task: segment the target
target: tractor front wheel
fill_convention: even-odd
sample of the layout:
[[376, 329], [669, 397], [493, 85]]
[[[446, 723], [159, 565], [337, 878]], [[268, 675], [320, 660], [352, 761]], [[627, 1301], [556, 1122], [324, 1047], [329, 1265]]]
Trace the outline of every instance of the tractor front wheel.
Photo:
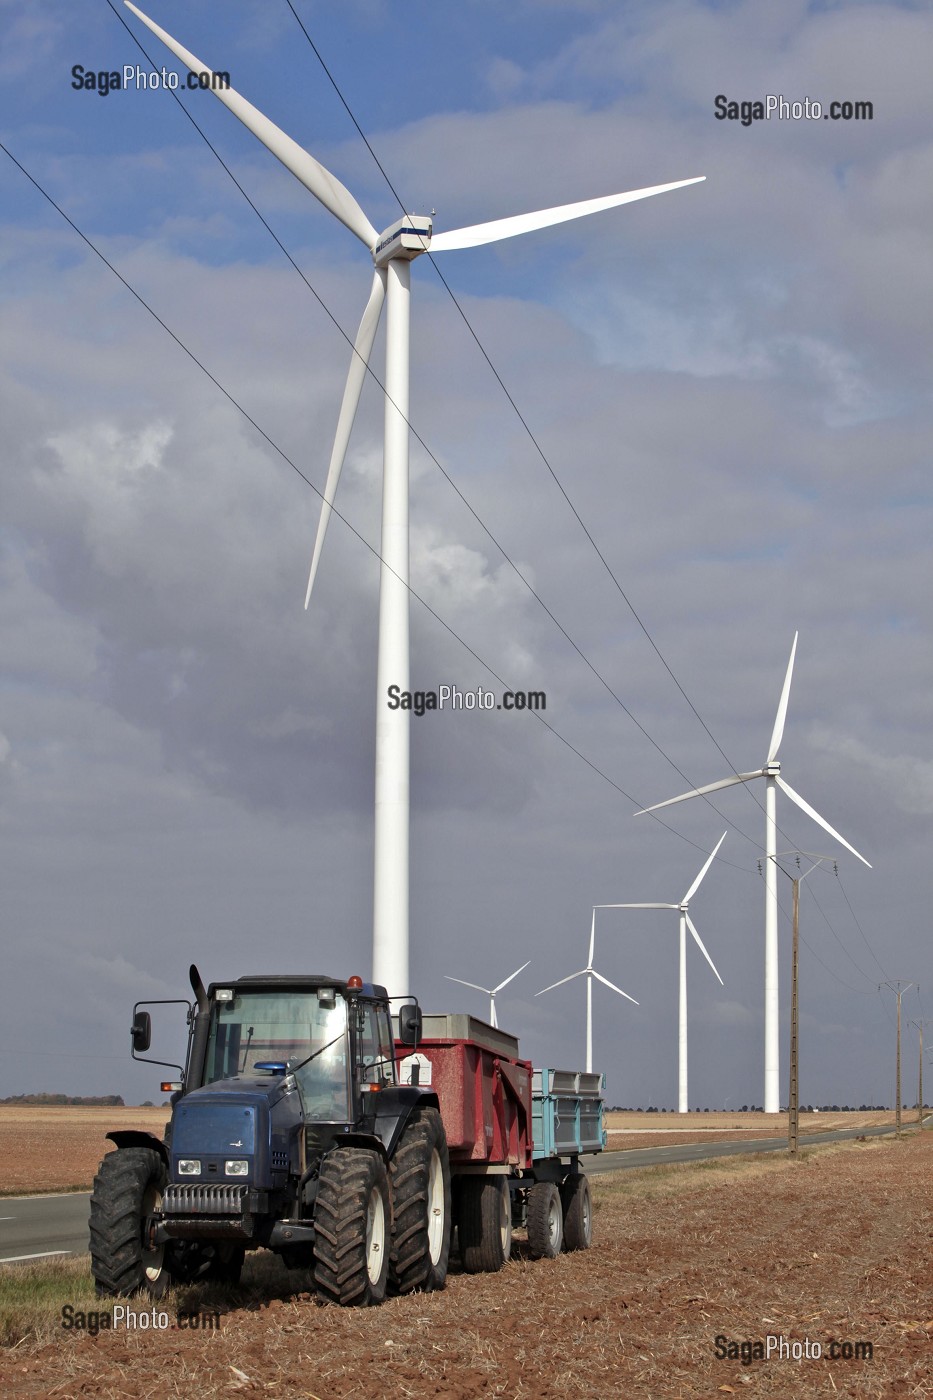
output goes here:
[[118, 1148], [104, 1157], [95, 1178], [90, 1207], [90, 1246], [92, 1270], [98, 1296], [129, 1296], [143, 1289], [156, 1299], [164, 1295], [171, 1283], [165, 1246], [152, 1244], [151, 1235], [151, 1217], [160, 1207], [167, 1174], [163, 1159], [157, 1150], [144, 1147]]

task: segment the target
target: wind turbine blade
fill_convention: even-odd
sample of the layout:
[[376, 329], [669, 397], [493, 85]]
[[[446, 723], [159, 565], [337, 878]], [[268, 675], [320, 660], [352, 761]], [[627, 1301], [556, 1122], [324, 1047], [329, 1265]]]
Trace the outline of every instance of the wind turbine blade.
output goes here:
[[703, 181], [704, 176], [569, 204], [509, 217], [442, 233], [431, 235], [430, 252], [454, 250], [478, 246], [575, 219]]
[[386, 293], [386, 271], [380, 268], [375, 270], [370, 294], [355, 341], [343, 397], [323, 496], [322, 507], [314, 548], [304, 606], [308, 608], [335, 496], [366, 374], [369, 360]]
[[591, 931], [589, 946], [588, 963], [588, 967], [592, 967], [595, 945], [595, 914], [596, 910], [594, 906], [592, 914]]
[[491, 995], [491, 990], [469, 982], [445, 974], [445, 980], [451, 980], [455, 982], [480, 991], [487, 995]]
[[654, 910], [680, 909], [679, 905], [668, 903], [623, 903], [598, 906], [599, 908], [616, 909], [631, 909]]
[[725, 831], [722, 836], [706, 861], [704, 865], [686, 894], [682, 902], [683, 907], [688, 904], [700, 885], [723, 842], [727, 833]]
[[706, 959], [721, 985], [724, 985], [722, 979], [700, 937], [689, 915], [685, 913], [685, 917], [686, 923], [698, 946]]
[[[353, 196], [338, 179], [292, 139], [234, 90], [211, 85], [211, 91], [300, 181], [333, 214], [372, 251], [379, 235]], [[212, 70], [150, 19], [129, 0], [123, 0], [128, 8], [195, 74], [211, 75]]]
[[636, 1005], [639, 1005], [639, 1003], [594, 969], [592, 969], [592, 975], [605, 985]]
[[586, 974], [589, 969], [584, 968], [556, 982], [534, 994], [539, 996], [578, 977]]
[[778, 775], [774, 779], [782, 791], [808, 815], [821, 826], [869, 868], [872, 868], [869, 862], [847, 841], [793, 789]]
[[788, 665], [783, 686], [768, 754], [767, 763], [770, 764], [775, 761], [783, 735], [787, 710], [797, 643], [799, 633], [795, 632]]
[[515, 977], [530, 964], [530, 960], [528, 960], [494, 989], [494, 993], [498, 993], [500, 991]]
[[733, 775], [727, 778], [706, 785], [636, 812], [635, 816], [652, 812], [664, 807], [684, 801], [695, 796], [700, 795], [723, 789], [736, 784], [747, 782], [759, 777], [765, 776], [765, 769], [752, 772]]

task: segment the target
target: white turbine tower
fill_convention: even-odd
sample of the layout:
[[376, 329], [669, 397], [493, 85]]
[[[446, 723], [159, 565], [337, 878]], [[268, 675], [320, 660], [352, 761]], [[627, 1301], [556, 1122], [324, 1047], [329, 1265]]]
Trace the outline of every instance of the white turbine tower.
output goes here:
[[491, 989], [457, 978], [445, 975], [446, 980], [450, 980], [473, 989], [481, 991], [490, 997], [490, 1010], [489, 1019], [492, 1026], [498, 1028], [495, 1000], [497, 994], [522, 971], [529, 965], [530, 959], [495, 987]]
[[[410, 263], [419, 254], [474, 247], [563, 222], [702, 181], [699, 177], [560, 206], [434, 235], [431, 218], [405, 214], [379, 235], [353, 196], [337, 178], [233, 89], [212, 86], [211, 90], [308, 190], [365, 245], [375, 265], [371, 290], [355, 341], [330, 461], [308, 586], [310, 594], [383, 304], [387, 302], [384, 455], [376, 725], [373, 978], [396, 996], [409, 991], [409, 711], [386, 709], [386, 694], [390, 683], [409, 690], [409, 512], [408, 508]], [[195, 74], [211, 75], [211, 70], [127, 0], [126, 5]]]
[[627, 903], [596, 906], [600, 908], [658, 910], [675, 910], [679, 912], [679, 1002], [678, 1111], [685, 1114], [688, 1110], [688, 1053], [686, 955], [686, 932], [687, 928], [722, 986], [722, 980], [688, 913], [689, 904], [708, 871], [726, 836], [725, 831], [681, 901], [677, 904], [665, 903]]
[[764, 1111], [778, 1113], [780, 1105], [779, 1069], [779, 995], [777, 917], [777, 886], [775, 858], [777, 853], [776, 788], [780, 790], [833, 837], [870, 868], [869, 862], [794, 790], [780, 775], [780, 764], [777, 757], [784, 729], [798, 636], [795, 632], [766, 762], [760, 770], [733, 775], [654, 805], [635, 814], [641, 815], [691, 798], [761, 778], [766, 780], [765, 881], [765, 1042]]
[[592, 985], [594, 977], [609, 988], [636, 1005], [639, 1003], [593, 968], [595, 940], [595, 918], [596, 908], [606, 906], [594, 906], [593, 910], [589, 945], [588, 962], [585, 967], [534, 994], [539, 996], [559, 986], [585, 975], [587, 979], [586, 1022], [586, 1072], [592, 1072], [593, 1050]]

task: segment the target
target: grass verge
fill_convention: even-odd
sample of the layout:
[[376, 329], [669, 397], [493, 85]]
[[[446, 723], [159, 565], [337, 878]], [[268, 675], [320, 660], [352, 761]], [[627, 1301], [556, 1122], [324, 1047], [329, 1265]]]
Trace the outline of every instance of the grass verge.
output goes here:
[[15, 1348], [27, 1343], [43, 1344], [60, 1332], [61, 1309], [68, 1304], [83, 1311], [96, 1308], [95, 1292], [88, 1259], [84, 1257], [0, 1266], [0, 1346]]

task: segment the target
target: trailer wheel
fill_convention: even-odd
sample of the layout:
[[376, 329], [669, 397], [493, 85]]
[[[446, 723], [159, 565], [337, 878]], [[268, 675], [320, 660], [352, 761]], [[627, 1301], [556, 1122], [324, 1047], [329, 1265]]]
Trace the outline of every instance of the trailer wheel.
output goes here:
[[406, 1293], [416, 1290], [431, 1291], [442, 1289], [446, 1282], [450, 1245], [451, 1199], [450, 1171], [445, 1131], [438, 1109], [427, 1108], [414, 1111], [390, 1163], [390, 1180], [393, 1196], [393, 1254], [390, 1263], [389, 1284], [395, 1292]]
[[563, 1247], [565, 1251], [585, 1250], [590, 1247], [592, 1235], [592, 1211], [589, 1184], [585, 1174], [580, 1173], [567, 1177], [561, 1186], [560, 1193], [563, 1210]]
[[160, 1208], [167, 1175], [162, 1155], [153, 1148], [126, 1147], [107, 1154], [101, 1162], [95, 1179], [90, 1205], [90, 1248], [92, 1269], [98, 1297], [111, 1296], [127, 1297], [144, 1289], [154, 1298], [161, 1298], [172, 1284], [164, 1246], [152, 1246], [149, 1240], [149, 1217]]
[[561, 1199], [557, 1186], [551, 1182], [536, 1182], [528, 1191], [526, 1211], [527, 1231], [530, 1252], [533, 1258], [556, 1258], [561, 1251], [563, 1240], [563, 1213]]
[[501, 1175], [465, 1177], [461, 1186], [458, 1222], [458, 1238], [461, 1261], [465, 1271], [471, 1273], [499, 1271], [508, 1259], [511, 1251], [512, 1220], [510, 1194], [506, 1178]]
[[345, 1306], [367, 1306], [380, 1303], [385, 1297], [388, 1273], [390, 1218], [388, 1178], [385, 1163], [377, 1152], [359, 1148], [339, 1148], [326, 1155], [321, 1164], [315, 1210], [314, 1280], [319, 1294], [323, 1299]]

